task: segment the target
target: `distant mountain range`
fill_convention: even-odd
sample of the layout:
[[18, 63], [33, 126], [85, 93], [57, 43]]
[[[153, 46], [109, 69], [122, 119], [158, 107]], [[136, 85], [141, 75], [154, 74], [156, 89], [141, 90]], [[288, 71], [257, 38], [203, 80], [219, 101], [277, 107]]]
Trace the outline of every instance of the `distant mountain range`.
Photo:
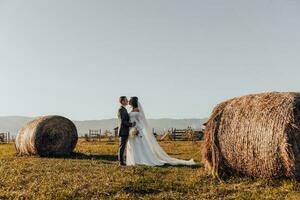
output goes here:
[[[176, 128], [181, 129], [186, 128], [189, 126], [195, 129], [199, 129], [202, 128], [202, 124], [208, 119], [173, 119], [166, 118], [162, 119], [149, 119], [149, 123], [152, 128], [154, 128], [158, 133], [166, 129], [172, 128]], [[77, 127], [79, 135], [83, 135], [91, 129], [93, 130], [100, 129], [103, 131], [108, 130], [113, 130], [117, 125], [117, 119], [106, 119], [102, 120], [97, 120], [77, 121], [73, 121]], [[5, 117], [0, 117], [0, 132], [10, 132], [12, 136], [15, 136], [20, 128], [30, 121], [35, 119], [31, 117], [11, 116]]]

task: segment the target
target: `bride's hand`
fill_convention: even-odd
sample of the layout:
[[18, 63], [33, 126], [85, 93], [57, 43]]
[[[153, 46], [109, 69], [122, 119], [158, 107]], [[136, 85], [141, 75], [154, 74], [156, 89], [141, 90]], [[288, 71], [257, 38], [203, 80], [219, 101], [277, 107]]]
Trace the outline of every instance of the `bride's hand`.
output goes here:
[[143, 137], [141, 136], [139, 131], [137, 131], [136, 136]]

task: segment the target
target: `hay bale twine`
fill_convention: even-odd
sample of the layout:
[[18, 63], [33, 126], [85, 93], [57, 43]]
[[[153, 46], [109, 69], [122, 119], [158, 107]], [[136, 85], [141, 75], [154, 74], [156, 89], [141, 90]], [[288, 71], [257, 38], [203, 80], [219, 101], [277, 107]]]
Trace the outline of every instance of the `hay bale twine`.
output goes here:
[[73, 152], [78, 140], [78, 136], [76, 127], [73, 122], [66, 118], [59, 116], [43, 116], [45, 117], [40, 117], [30, 122], [23, 127], [18, 133], [15, 144], [18, 155], [29, 155], [52, 156], [63, 156], [68, 155]]
[[215, 177], [220, 177], [234, 173], [240, 173], [256, 177], [263, 177], [267, 178], [276, 177], [286, 177], [295, 178], [299, 180], [300, 176], [300, 93], [286, 93], [272, 92], [245, 96], [232, 99], [217, 105], [208, 121], [206, 125], [205, 134], [204, 157], [206, 165]]

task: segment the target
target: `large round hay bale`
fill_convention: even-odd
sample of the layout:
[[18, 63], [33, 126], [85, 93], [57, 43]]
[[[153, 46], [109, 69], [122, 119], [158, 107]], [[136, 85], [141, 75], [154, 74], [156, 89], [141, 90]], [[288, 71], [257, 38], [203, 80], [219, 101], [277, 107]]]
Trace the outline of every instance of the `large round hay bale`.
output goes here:
[[300, 179], [300, 93], [283, 93], [273, 92], [271, 93], [265, 93], [235, 98], [224, 102], [216, 106], [206, 125], [205, 134], [204, 157], [208, 168], [214, 176], [219, 176], [235, 173], [240, 173], [256, 177], [288, 177]]
[[59, 116], [46, 116], [44, 117], [40, 117], [30, 122], [23, 127], [18, 133], [15, 144], [18, 155], [29, 155], [52, 156], [63, 156], [68, 155], [73, 152], [78, 140], [78, 136], [76, 127], [73, 122], [66, 118]]

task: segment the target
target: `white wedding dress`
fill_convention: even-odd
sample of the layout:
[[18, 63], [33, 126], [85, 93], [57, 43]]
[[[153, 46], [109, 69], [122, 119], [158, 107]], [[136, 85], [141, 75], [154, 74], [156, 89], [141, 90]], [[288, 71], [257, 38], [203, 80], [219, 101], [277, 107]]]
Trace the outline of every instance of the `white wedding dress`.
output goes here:
[[130, 121], [136, 123], [136, 127], [139, 132], [139, 136], [129, 136], [126, 152], [126, 165], [131, 166], [137, 165], [160, 166], [167, 164], [174, 165], [194, 165], [196, 164], [193, 159], [188, 161], [176, 159], [169, 156], [161, 147], [158, 143], [151, 130], [149, 126], [142, 107], [139, 102], [139, 108], [140, 112], [133, 112], [129, 113]]

